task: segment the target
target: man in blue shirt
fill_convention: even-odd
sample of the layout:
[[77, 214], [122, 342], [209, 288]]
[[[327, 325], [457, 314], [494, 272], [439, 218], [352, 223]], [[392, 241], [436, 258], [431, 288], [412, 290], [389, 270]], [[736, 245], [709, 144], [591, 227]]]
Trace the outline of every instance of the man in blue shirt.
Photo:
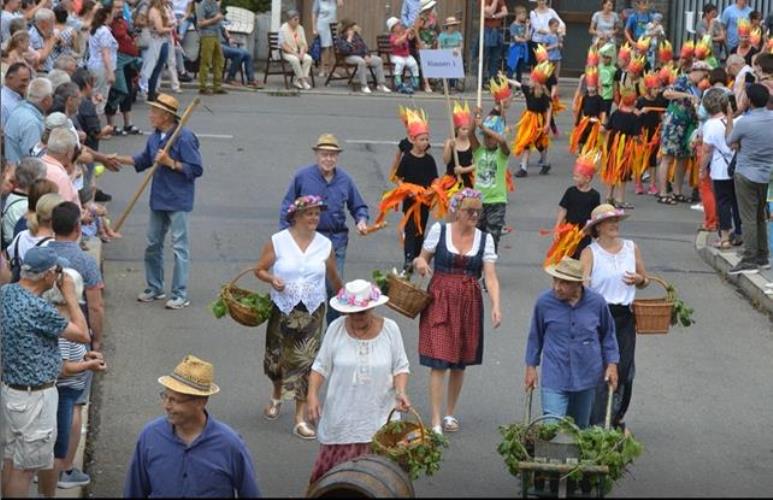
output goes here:
[[158, 381], [165, 388], [160, 394], [166, 416], [157, 418], [148, 423], [140, 433], [124, 485], [124, 498], [177, 497], [255, 498], [260, 496], [250, 453], [243, 439], [229, 426], [214, 419], [206, 410], [209, 397], [219, 392], [219, 388], [214, 382], [214, 365], [188, 354], [171, 375], [159, 377]]
[[636, 3], [637, 11], [631, 14], [626, 22], [624, 33], [627, 40], [631, 45], [635, 45], [637, 40], [645, 33], [647, 24], [652, 21], [652, 14], [650, 11], [650, 4], [649, 0], [638, 0]]
[[613, 389], [617, 387], [617, 364], [619, 360], [619, 352], [615, 332], [614, 322], [606, 302], [601, 295], [583, 286], [583, 275], [581, 263], [575, 259], [564, 257], [559, 264], [546, 267], [545, 271], [553, 277], [553, 287], [539, 297], [534, 308], [525, 357], [526, 363], [525, 387], [527, 391], [536, 389], [538, 379], [537, 367], [542, 359], [542, 392], [541, 397], [544, 415], [560, 417], [571, 416], [579, 427], [583, 428], [589, 425], [596, 389], [604, 379]]
[[0, 124], [4, 129], [11, 113], [24, 99], [31, 77], [31, 69], [24, 63], [14, 63], [7, 69], [4, 79], [4, 83], [0, 92]]
[[[290, 226], [286, 216], [288, 207], [300, 196], [309, 195], [320, 196], [325, 202], [328, 209], [321, 213], [320, 222], [317, 231], [329, 238], [332, 242], [336, 257], [337, 272], [342, 278], [345, 261], [348, 233], [345, 208], [347, 209], [355, 221], [358, 232], [362, 235], [367, 234], [367, 223], [369, 219], [368, 207], [359, 192], [352, 178], [342, 169], [337, 166], [341, 150], [335, 135], [326, 133], [321, 135], [313, 149], [316, 155], [316, 164], [299, 169], [288, 187], [280, 208], [280, 230]], [[338, 312], [328, 307], [327, 316], [328, 324], [338, 317]], [[328, 296], [332, 297], [339, 290], [332, 290], [329, 281], [327, 285]]]
[[147, 231], [148, 245], [145, 252], [145, 270], [147, 287], [138, 297], [139, 302], [150, 302], [166, 298], [164, 291], [163, 258], [163, 242], [167, 232], [171, 231], [171, 240], [174, 257], [171, 297], [166, 303], [166, 309], [181, 309], [190, 305], [187, 295], [187, 286], [189, 271], [189, 252], [188, 219], [194, 203], [195, 180], [203, 174], [202, 160], [196, 135], [187, 128], [183, 128], [167, 154], [162, 150], [178, 125], [178, 100], [169, 95], [160, 93], [155, 101], [147, 102], [150, 106], [149, 120], [154, 129], [143, 151], [135, 156], [119, 156], [115, 159], [122, 164], [133, 165], [137, 173], [149, 169], [157, 161], [158, 166], [153, 175], [150, 197], [150, 219]]
[[727, 53], [730, 53], [739, 43], [739, 39], [737, 29], [737, 23], [739, 19], [744, 18], [748, 19], [753, 9], [747, 5], [747, 0], [736, 0], [734, 4], [728, 5], [723, 11], [720, 20], [726, 32], [726, 39]]
[[53, 104], [53, 91], [51, 82], [45, 78], [35, 78], [30, 83], [27, 90], [26, 100], [19, 103], [11, 113], [4, 127], [5, 154], [8, 162], [16, 164], [24, 157], [29, 156], [33, 147], [37, 145], [40, 140], [45, 127], [44, 117]]

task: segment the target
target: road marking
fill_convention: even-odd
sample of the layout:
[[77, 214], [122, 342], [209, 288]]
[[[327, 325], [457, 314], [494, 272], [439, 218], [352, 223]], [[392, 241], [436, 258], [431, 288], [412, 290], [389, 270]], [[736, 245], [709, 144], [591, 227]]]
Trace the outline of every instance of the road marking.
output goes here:
[[[223, 134], [212, 134], [200, 133], [196, 133], [196, 136], [200, 138], [213, 139], [223, 139], [227, 140], [232, 139], [235, 137], [233, 135]], [[151, 132], [143, 132], [143, 135], [151, 135]]]
[[[345, 143], [354, 144], [363, 144], [384, 145], [398, 145], [399, 141], [372, 140], [367, 139], [357, 139], [353, 140], [344, 140]], [[442, 143], [435, 143], [430, 145], [438, 146], [442, 146]]]

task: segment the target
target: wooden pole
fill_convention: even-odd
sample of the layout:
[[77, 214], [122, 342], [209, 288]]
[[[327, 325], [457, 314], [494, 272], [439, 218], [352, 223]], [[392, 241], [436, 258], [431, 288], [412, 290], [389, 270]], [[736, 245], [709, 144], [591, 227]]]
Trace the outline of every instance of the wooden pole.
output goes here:
[[[154, 162], [151, 168], [147, 170], [146, 174], [141, 184], [119, 218], [113, 229], [114, 231], [118, 232], [147, 186], [150, 182], [159, 165], [157, 162]], [[175, 130], [172, 135], [166, 143], [163, 150], [167, 154], [178, 137], [180, 132], [188, 120], [190, 116], [201, 100], [196, 96], [186, 109], [179, 121]]]
[[[455, 142], [456, 136], [454, 128], [453, 115], [452, 107], [450, 97], [447, 78], [443, 78], [443, 83], [444, 91], [447, 103], [448, 112], [451, 137], [453, 142], [452, 149], [452, 155], [454, 162], [455, 167], [460, 167], [459, 163], [458, 152], [456, 148]], [[461, 174], [455, 173], [458, 182], [461, 183], [462, 181]]]
[[484, 28], [485, 6], [485, 1], [481, 0], [480, 20], [479, 27], [479, 36], [478, 59], [478, 70], [477, 93], [477, 107], [479, 110], [482, 106], [483, 63], [484, 43]]

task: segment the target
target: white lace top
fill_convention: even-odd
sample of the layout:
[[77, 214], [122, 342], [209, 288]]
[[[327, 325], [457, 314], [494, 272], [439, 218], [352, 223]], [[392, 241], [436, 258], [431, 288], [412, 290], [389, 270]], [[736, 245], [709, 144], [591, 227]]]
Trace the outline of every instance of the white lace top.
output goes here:
[[630, 240], [623, 240], [623, 247], [615, 254], [606, 251], [595, 240], [590, 246], [593, 256], [593, 262], [590, 280], [590, 288], [603, 296], [608, 304], [629, 305], [634, 301], [636, 291], [635, 286], [626, 284], [623, 279], [626, 272], [635, 273], [636, 269], [635, 248], [634, 243]]
[[290, 234], [289, 228], [272, 235], [272, 242], [276, 258], [272, 270], [273, 274], [284, 281], [285, 287], [283, 291], [279, 292], [272, 288], [270, 294], [272, 300], [283, 313], [289, 314], [295, 306], [302, 302], [310, 312], [314, 312], [326, 299], [326, 290], [325, 286], [326, 268], [325, 263], [332, 251], [332, 244], [329, 239], [319, 233], [315, 233], [314, 238], [304, 253]]

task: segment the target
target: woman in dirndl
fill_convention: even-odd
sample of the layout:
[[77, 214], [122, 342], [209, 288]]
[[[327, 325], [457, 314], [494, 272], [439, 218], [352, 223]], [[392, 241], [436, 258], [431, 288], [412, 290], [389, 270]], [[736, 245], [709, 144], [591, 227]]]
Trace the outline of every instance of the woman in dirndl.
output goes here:
[[[483, 209], [481, 192], [466, 187], [452, 197], [449, 208], [454, 220], [450, 223], [434, 223], [426, 238], [420, 256], [414, 259], [414, 269], [422, 276], [433, 274], [427, 290], [433, 300], [421, 314], [419, 333], [420, 365], [431, 368], [430, 389], [432, 430], [439, 434], [458, 431], [459, 423], [454, 414], [464, 378], [464, 371], [467, 366], [481, 364], [483, 351], [483, 301], [479, 280], [483, 274], [491, 302], [491, 320], [495, 329], [501, 322], [499, 284], [495, 269], [496, 256], [493, 236], [477, 229], [476, 225]], [[441, 418], [441, 409], [446, 375], [449, 371], [445, 417]], [[434, 273], [428, 267], [434, 256]]]
[[336, 291], [341, 288], [341, 281], [336, 270], [335, 257], [330, 240], [316, 231], [325, 204], [319, 196], [308, 195], [297, 198], [287, 211], [287, 218], [291, 226], [272, 235], [271, 241], [265, 245], [255, 271], [256, 278], [272, 285], [270, 293], [273, 306], [268, 320], [265, 345], [264, 371], [274, 385], [270, 404], [264, 408], [264, 417], [272, 421], [278, 417], [283, 400], [295, 399], [296, 403], [293, 434], [302, 439], [316, 439], [316, 432], [304, 419], [309, 373], [320, 347], [325, 313], [326, 290], [325, 283], [327, 278]]

